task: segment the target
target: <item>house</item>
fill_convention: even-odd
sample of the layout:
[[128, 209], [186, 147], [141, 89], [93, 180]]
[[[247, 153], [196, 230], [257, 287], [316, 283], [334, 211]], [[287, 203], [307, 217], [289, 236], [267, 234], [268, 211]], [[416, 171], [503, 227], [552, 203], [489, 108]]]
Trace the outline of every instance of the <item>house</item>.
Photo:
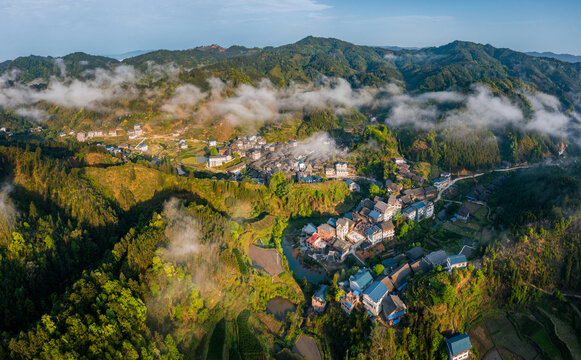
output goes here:
[[409, 206], [402, 210], [402, 216], [407, 219], [412, 220], [416, 220], [417, 210], [414, 206]]
[[241, 173], [246, 167], [246, 163], [242, 162], [239, 163], [234, 165], [227, 168], [226, 169], [227, 172], [237, 175]]
[[260, 159], [262, 155], [260, 151], [258, 150], [254, 150], [249, 153], [248, 156], [252, 161], [256, 161]]
[[209, 156], [208, 161], [208, 167], [213, 167], [222, 166], [223, 164], [228, 162], [232, 160], [232, 159], [231, 155], [215, 155], [213, 156]]
[[395, 286], [392, 281], [388, 276], [384, 276], [380, 281], [385, 285], [390, 293], [395, 291], [396, 290]]
[[455, 268], [459, 268], [466, 267], [467, 265], [467, 260], [465, 255], [452, 255], [447, 258], [446, 263], [448, 270], [451, 270]]
[[352, 180], [348, 179], [346, 179], [345, 182], [347, 185], [349, 189], [349, 190], [358, 192], [360, 191], [360, 187], [357, 183]]
[[393, 158], [394, 163], [397, 165], [406, 164], [406, 162], [403, 158], [399, 157], [400, 158]]
[[362, 302], [364, 307], [372, 314], [376, 316], [380, 315], [381, 307], [382, 303], [384, 299], [388, 294], [388, 288], [380, 281], [373, 281], [369, 287], [363, 292], [363, 298]]
[[470, 214], [470, 213], [467, 207], [463, 206], [459, 209], [459, 210], [456, 217], [459, 220], [463, 222], [467, 222], [469, 218]]
[[135, 150], [142, 151], [149, 151], [148, 149], [148, 145], [144, 143], [141, 143], [135, 146]]
[[371, 283], [373, 280], [370, 270], [366, 268], [358, 270], [356, 274], [350, 276], [349, 281], [350, 290], [354, 291], [358, 290], [360, 292], [364, 291]]
[[211, 147], [216, 147], [217, 145], [217, 141], [212, 139], [208, 140], [208, 146]]
[[383, 215], [377, 211], [376, 210], [372, 210], [366, 215], [370, 218], [369, 219], [377, 223], [383, 220]]
[[376, 225], [374, 225], [367, 229], [366, 233], [366, 237], [369, 242], [374, 245], [380, 243], [383, 239], [382, 232], [381, 228]]
[[405, 252], [405, 254], [410, 260], [414, 261], [424, 256], [425, 254], [424, 250], [420, 247], [416, 246]]
[[431, 186], [424, 188], [425, 193], [425, 197], [428, 198], [432, 198], [436, 196], [437, 194], [437, 190], [434, 186]]
[[321, 238], [325, 240], [329, 240], [335, 237], [336, 231], [331, 225], [327, 224], [322, 224], [317, 227], [317, 234], [319, 234]]
[[307, 246], [313, 250], [320, 249], [324, 249], [327, 245], [327, 243], [316, 233], [312, 235], [306, 240]]
[[434, 267], [436, 267], [442, 265], [447, 262], [447, 257], [448, 257], [445, 251], [443, 250], [437, 250], [439, 251], [432, 252], [427, 255], [426, 255], [425, 259]]
[[418, 274], [420, 272], [425, 273], [431, 270], [432, 269], [432, 265], [424, 258], [423, 259], [419, 259], [411, 264], [410, 267], [411, 267], [414, 274]]
[[391, 294], [384, 298], [383, 305], [383, 314], [385, 319], [389, 325], [394, 325], [400, 322], [401, 319], [405, 314], [407, 308], [405, 304], [399, 297], [399, 296]]
[[346, 296], [341, 298], [340, 300], [341, 308], [349, 315], [355, 307], [359, 302], [360, 291], [358, 290], [354, 290], [356, 291], [349, 291], [346, 295]]
[[326, 285], [322, 285], [319, 289], [312, 297], [312, 305], [315, 311], [316, 312], [320, 313], [324, 312], [327, 302], [326, 297], [325, 297], [327, 292], [328, 286]]
[[374, 210], [378, 212], [382, 215], [382, 218], [389, 210], [390, 206], [386, 203], [382, 201], [377, 201], [374, 206]]
[[335, 168], [336, 176], [339, 177], [345, 177], [349, 175], [349, 173], [348, 164], [345, 162], [339, 162], [335, 163]]
[[468, 359], [470, 356], [470, 351], [472, 347], [468, 334], [460, 334], [446, 340], [446, 349], [448, 353], [450, 360], [459, 360]]
[[302, 232], [303, 232], [310, 236], [317, 232], [317, 228], [314, 224], [310, 223], [303, 227]]
[[326, 167], [325, 166], [324, 173], [325, 171], [325, 176], [330, 177], [334, 177], [335, 175], [335, 170], [334, 168]]
[[351, 247], [350, 243], [342, 239], [336, 238], [332, 245], [335, 250], [340, 254], [340, 260], [343, 261], [348, 254]]
[[394, 286], [397, 291], [401, 291], [406, 284], [408, 279], [412, 274], [412, 270], [409, 264], [407, 263], [398, 268], [391, 274], [389, 276], [391, 280], [394, 284]]
[[390, 219], [389, 221], [385, 221], [380, 224], [379, 227], [381, 228], [382, 232], [382, 236], [383, 240], [392, 240], [395, 234], [395, 228], [392, 221]]
[[386, 186], [387, 190], [391, 193], [397, 193], [401, 191], [403, 187], [400, 184], [396, 183], [388, 183], [390, 184], [386, 184]]
[[346, 235], [350, 232], [354, 225], [354, 222], [351, 220], [346, 218], [342, 218], [337, 220], [336, 225], [336, 235], [339, 239], [344, 240]]
[[384, 273], [389, 273], [397, 267], [399, 266], [399, 265], [402, 261], [406, 261], [406, 259], [405, 255], [401, 254], [388, 259], [387, 259], [382, 262], [382, 264], [385, 268]]
[[416, 218], [415, 220], [419, 221], [424, 218], [429, 218], [433, 216], [434, 210], [434, 205], [432, 202], [428, 201], [420, 201], [415, 203], [410, 207], [414, 207], [416, 210]]
[[87, 139], [87, 133], [85, 131], [81, 131], [77, 133], [77, 141], [82, 142], [86, 141]]

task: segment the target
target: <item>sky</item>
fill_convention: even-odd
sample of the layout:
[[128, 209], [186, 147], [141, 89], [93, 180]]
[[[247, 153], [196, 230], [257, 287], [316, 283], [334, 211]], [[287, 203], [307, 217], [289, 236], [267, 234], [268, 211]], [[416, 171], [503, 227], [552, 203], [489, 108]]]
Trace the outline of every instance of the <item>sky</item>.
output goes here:
[[415, 47], [438, 46], [457, 40], [472, 41], [522, 51], [548, 51], [581, 55], [581, 20], [581, 0], [530, 0], [526, 1], [508, 0], [467, 1], [463, 0], [410, 0], [406, 1], [380, 0], [124, 0], [0, 0], [0, 61], [28, 55], [61, 56], [77, 51], [100, 55], [113, 55], [135, 50], [174, 49], [186, 49], [202, 45], [217, 44], [224, 46], [241, 45], [250, 47], [277, 46], [295, 42], [309, 35], [337, 38], [362, 45]]

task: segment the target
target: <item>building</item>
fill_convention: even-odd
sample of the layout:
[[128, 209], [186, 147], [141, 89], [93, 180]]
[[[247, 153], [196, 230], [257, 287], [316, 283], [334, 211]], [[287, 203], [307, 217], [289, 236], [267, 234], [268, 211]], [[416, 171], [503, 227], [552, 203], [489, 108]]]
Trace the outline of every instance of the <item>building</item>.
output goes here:
[[379, 212], [375, 210], [371, 210], [367, 215], [370, 220], [377, 223], [382, 221], [383, 219], [383, 215]]
[[386, 321], [389, 325], [394, 325], [400, 322], [401, 318], [405, 315], [407, 308], [405, 304], [397, 295], [391, 295], [391, 294], [384, 298], [383, 307], [383, 314]]
[[262, 155], [260, 151], [258, 150], [254, 150], [249, 153], [248, 156], [252, 161], [256, 161], [260, 159]]
[[141, 143], [135, 146], [135, 150], [142, 151], [149, 151], [148, 149], [148, 145], [144, 143]]
[[392, 240], [395, 234], [395, 228], [392, 221], [390, 219], [389, 221], [385, 221], [380, 224], [379, 227], [381, 228], [382, 232], [382, 236], [383, 240]]
[[317, 227], [317, 234], [319, 234], [322, 239], [327, 240], [331, 240], [336, 234], [336, 230], [331, 225], [327, 224], [322, 224]]
[[468, 359], [470, 356], [470, 351], [472, 347], [468, 334], [460, 334], [446, 340], [446, 349], [448, 353], [450, 360], [459, 360]]
[[379, 243], [383, 240], [382, 231], [380, 227], [376, 225], [374, 225], [367, 229], [366, 234], [366, 238], [370, 243], [374, 245]]
[[226, 170], [226, 171], [236, 175], [240, 174], [246, 167], [246, 163], [242, 162], [241, 162], [237, 164], [229, 167]]
[[85, 131], [82, 131], [78, 132], [76, 137], [79, 142], [83, 142], [87, 140], [87, 133]]
[[397, 291], [401, 291], [407, 284], [409, 278], [412, 274], [412, 270], [409, 264], [407, 263], [402, 265], [398, 268], [391, 274], [389, 276], [394, 285], [394, 286]]
[[360, 301], [359, 300], [360, 293], [359, 289], [354, 291], [349, 291], [345, 296], [340, 299], [341, 308], [349, 315]]
[[347, 185], [349, 189], [349, 190], [358, 192], [360, 191], [360, 187], [357, 183], [352, 180], [348, 179], [346, 179], [345, 182]]
[[417, 247], [414, 247], [405, 252], [406, 258], [407, 256], [410, 260], [414, 261], [424, 256], [425, 254], [424, 250], [420, 247], [416, 246]]
[[366, 268], [358, 270], [356, 274], [350, 276], [349, 281], [349, 286], [352, 291], [356, 291], [362, 292], [372, 283], [373, 279], [370, 270]]
[[445, 251], [443, 250], [437, 250], [439, 251], [432, 252], [427, 255], [426, 255], [425, 259], [434, 267], [436, 267], [442, 265], [446, 263], [448, 257]]
[[322, 239], [317, 233], [315, 233], [306, 240], [307, 246], [313, 250], [322, 249], [326, 248], [327, 244], [327, 242]]
[[463, 206], [462, 206], [459, 210], [456, 216], [457, 220], [459, 220], [463, 222], [467, 222], [469, 218], [470, 214], [470, 213], [467, 207]]
[[337, 220], [336, 225], [336, 235], [339, 239], [344, 240], [346, 235], [350, 232], [354, 225], [354, 222], [351, 220], [346, 218], [342, 218]]
[[402, 210], [402, 216], [407, 219], [414, 221], [416, 220], [417, 210], [414, 206], [409, 206]]
[[218, 141], [212, 139], [208, 140], [208, 145], [209, 147], [213, 147], [217, 146], [217, 142]]
[[349, 175], [349, 173], [348, 164], [345, 162], [338, 162], [335, 164], [335, 168], [336, 176], [339, 177], [345, 177]]
[[302, 232], [305, 233], [310, 236], [317, 232], [317, 228], [314, 224], [310, 223], [303, 227]]
[[334, 177], [335, 175], [335, 168], [325, 167], [324, 172], [326, 177]]
[[400, 158], [393, 158], [394, 163], [397, 165], [407, 164], [406, 163], [406, 162], [403, 158], [399, 157]]
[[385, 215], [389, 212], [390, 208], [390, 206], [386, 203], [382, 201], [377, 201], [375, 204], [373, 209], [379, 213], [381, 214], [382, 218], [381, 220], [387, 220], [389, 219], [385, 219]]
[[417, 213], [416, 217], [418, 221], [424, 218], [430, 218], [433, 216], [434, 210], [434, 205], [432, 202], [428, 201], [420, 201], [415, 203], [411, 206], [416, 207]]
[[228, 162], [232, 160], [232, 159], [231, 155], [215, 155], [213, 156], [209, 156], [208, 161], [208, 167], [215, 167], [222, 166], [223, 164]]
[[363, 298], [362, 302], [364, 307], [372, 314], [376, 316], [380, 315], [382, 303], [385, 298], [388, 294], [388, 288], [380, 281], [373, 281], [367, 289], [363, 293]]
[[324, 312], [327, 303], [326, 296], [327, 291], [328, 287], [327, 285], [322, 285], [319, 289], [312, 297], [312, 304], [314, 311], [320, 313]]
[[348, 254], [351, 247], [350, 243], [342, 239], [336, 238], [332, 245], [335, 250], [340, 254], [340, 261], [343, 261]]
[[467, 266], [467, 260], [465, 255], [452, 255], [447, 258], [446, 263], [448, 270], [451, 270], [455, 268], [462, 268]]

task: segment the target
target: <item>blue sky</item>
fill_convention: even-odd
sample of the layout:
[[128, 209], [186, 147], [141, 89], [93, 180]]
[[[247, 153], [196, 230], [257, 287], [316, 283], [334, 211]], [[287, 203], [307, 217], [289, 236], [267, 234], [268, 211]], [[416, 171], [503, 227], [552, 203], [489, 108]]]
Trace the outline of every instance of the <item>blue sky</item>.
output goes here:
[[294, 42], [308, 35], [335, 37], [358, 44], [372, 45], [423, 46], [442, 45], [457, 39], [490, 44], [522, 51], [548, 51], [569, 53], [581, 55], [581, 1], [547, 0], [516, 1], [424, 0], [395, 1], [389, 0], [272, 0], [0, 0], [0, 33], [3, 39], [0, 43], [0, 61], [30, 54], [60, 56], [77, 50], [95, 54], [116, 54], [139, 49], [182, 49], [216, 43], [226, 47], [235, 44], [250, 46], [275, 46]]

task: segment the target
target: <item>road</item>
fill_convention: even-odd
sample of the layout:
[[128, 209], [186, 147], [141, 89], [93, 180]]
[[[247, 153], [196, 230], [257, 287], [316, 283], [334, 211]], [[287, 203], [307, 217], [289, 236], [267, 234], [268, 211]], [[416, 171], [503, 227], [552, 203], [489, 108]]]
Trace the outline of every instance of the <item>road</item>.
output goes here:
[[504, 172], [528, 168], [529, 168], [535, 165], [525, 165], [521, 166], [517, 166], [509, 168], [503, 169], [495, 169], [480, 173], [467, 176], [459, 177], [453, 180], [451, 180], [449, 184], [439, 192], [437, 198], [433, 201], [436, 202], [440, 200], [443, 193], [450, 187], [457, 182], [466, 179], [479, 177], [485, 174], [495, 172]]

